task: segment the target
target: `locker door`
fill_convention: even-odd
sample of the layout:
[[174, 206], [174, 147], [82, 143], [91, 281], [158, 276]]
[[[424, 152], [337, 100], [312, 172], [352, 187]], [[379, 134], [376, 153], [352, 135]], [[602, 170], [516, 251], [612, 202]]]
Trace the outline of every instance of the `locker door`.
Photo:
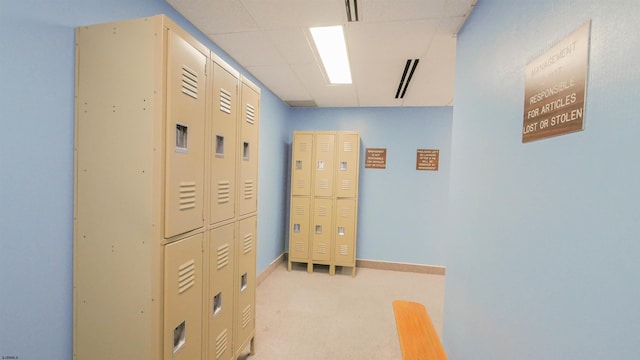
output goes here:
[[333, 200], [330, 198], [315, 198], [313, 202], [314, 204], [313, 220], [311, 229], [312, 235], [312, 260], [317, 261], [330, 261], [331, 255], [332, 223], [332, 210]]
[[356, 197], [357, 195], [359, 164], [359, 134], [355, 133], [338, 133], [337, 162], [337, 186], [336, 193], [337, 197]]
[[201, 359], [202, 329], [202, 299], [203, 279], [202, 258], [203, 234], [198, 234], [179, 241], [165, 245], [164, 292], [164, 359], [186, 360]]
[[242, 186], [239, 204], [239, 214], [242, 215], [257, 211], [257, 200], [258, 152], [259, 121], [260, 113], [260, 94], [250, 86], [243, 82], [241, 86], [241, 109], [242, 113], [240, 129], [241, 133], [240, 150], [240, 186]]
[[255, 327], [255, 297], [257, 230], [257, 222], [256, 215], [239, 221], [239, 242], [237, 251], [238, 271], [236, 275], [236, 289], [237, 293], [236, 310], [236, 325], [235, 323], [236, 335], [234, 345], [236, 353], [242, 350], [254, 333]]
[[317, 133], [314, 144], [315, 150], [315, 158], [313, 171], [314, 177], [314, 195], [316, 196], [329, 197], [333, 195], [334, 171], [334, 156], [335, 134], [331, 133]]
[[313, 135], [309, 133], [294, 133], [292, 157], [292, 164], [291, 171], [292, 175], [291, 192], [291, 196], [307, 196], [311, 195], [312, 156], [313, 146]]
[[208, 359], [214, 360], [223, 359], [231, 359], [233, 355], [232, 341], [233, 333], [234, 280], [235, 228], [233, 223], [211, 230], [209, 256], [210, 261], [209, 294], [208, 299], [209, 305], [207, 317], [209, 334], [209, 348]]
[[355, 263], [356, 226], [356, 199], [336, 199], [336, 223], [334, 228], [335, 236], [334, 261], [336, 265], [345, 265], [350, 266]]
[[310, 225], [310, 198], [306, 197], [292, 197], [290, 207], [290, 217], [289, 256], [291, 259], [307, 261], [309, 259]]
[[238, 78], [218, 64], [213, 63], [213, 95], [212, 142], [210, 151], [212, 152], [211, 163], [211, 185], [210, 211], [212, 224], [235, 217], [235, 189], [237, 137], [237, 108]]
[[204, 141], [205, 105], [205, 75], [206, 57], [172, 31], [168, 31], [167, 108], [166, 154], [165, 238], [171, 237], [203, 226]]

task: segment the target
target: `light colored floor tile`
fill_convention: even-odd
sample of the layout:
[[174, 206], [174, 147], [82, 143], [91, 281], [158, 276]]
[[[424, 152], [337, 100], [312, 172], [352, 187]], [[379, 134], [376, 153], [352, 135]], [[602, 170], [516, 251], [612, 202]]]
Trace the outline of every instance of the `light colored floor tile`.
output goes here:
[[329, 276], [328, 267], [316, 266], [313, 273], [307, 273], [305, 264], [294, 265], [293, 270], [289, 273], [284, 262], [258, 286], [256, 294], [256, 355], [247, 357], [248, 349], [240, 360], [279, 360], [297, 359], [314, 360], [342, 359], [359, 360], [382, 360], [401, 359], [392, 305], [392, 300], [401, 299], [419, 302], [426, 306], [437, 332], [441, 335], [444, 298], [445, 276], [358, 268], [356, 277], [352, 277], [350, 268], [338, 268], [336, 276]]

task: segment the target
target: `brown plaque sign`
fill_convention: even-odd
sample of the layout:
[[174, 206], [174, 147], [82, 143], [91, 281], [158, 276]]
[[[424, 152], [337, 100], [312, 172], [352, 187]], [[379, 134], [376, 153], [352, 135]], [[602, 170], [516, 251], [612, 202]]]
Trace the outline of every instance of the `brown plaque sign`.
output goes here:
[[439, 150], [429, 149], [418, 149], [417, 151], [416, 166], [416, 170], [423, 170], [438, 171], [439, 157]]
[[366, 155], [365, 168], [386, 169], [386, 148], [366, 148]]
[[583, 25], [536, 59], [527, 64], [525, 78], [525, 99], [523, 119], [522, 141], [526, 142], [583, 130], [584, 126], [584, 111], [586, 94], [590, 33], [591, 22], [589, 21]]

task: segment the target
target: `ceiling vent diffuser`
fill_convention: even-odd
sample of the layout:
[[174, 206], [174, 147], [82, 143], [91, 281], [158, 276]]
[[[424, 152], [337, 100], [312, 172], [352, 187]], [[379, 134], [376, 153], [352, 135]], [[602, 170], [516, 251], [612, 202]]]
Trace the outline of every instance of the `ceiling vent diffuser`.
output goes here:
[[348, 22], [354, 22], [359, 21], [358, 8], [357, 0], [345, 0], [345, 4]]
[[398, 98], [403, 99], [416, 68], [419, 62], [419, 59], [408, 59], [405, 66], [398, 88], [395, 97], [397, 100]]

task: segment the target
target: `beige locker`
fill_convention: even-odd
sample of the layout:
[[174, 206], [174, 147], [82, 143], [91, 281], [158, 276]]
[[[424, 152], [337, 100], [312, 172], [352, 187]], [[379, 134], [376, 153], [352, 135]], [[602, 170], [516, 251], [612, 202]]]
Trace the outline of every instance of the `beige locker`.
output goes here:
[[359, 165], [359, 134], [351, 132], [338, 132], [337, 137], [338, 138], [337, 145], [337, 179], [336, 197], [357, 197]]
[[241, 83], [241, 101], [240, 140], [239, 149], [240, 153], [239, 166], [240, 173], [239, 180], [239, 185], [243, 188], [240, 190], [239, 203], [239, 216], [257, 212], [258, 153], [259, 147], [258, 141], [260, 112], [260, 90], [246, 78], [242, 78]]
[[356, 238], [357, 200], [353, 198], [336, 199], [336, 219], [334, 231], [335, 235], [334, 261], [335, 265], [346, 266], [355, 266], [355, 248]]
[[204, 128], [205, 122], [206, 80], [205, 69], [207, 57], [169, 29], [167, 52], [167, 84], [166, 177], [165, 220], [165, 237], [169, 238], [203, 226], [204, 154]]
[[313, 133], [295, 132], [293, 141], [292, 150], [291, 183], [291, 196], [311, 196], [312, 173], [313, 139]]
[[[76, 70], [74, 208], [74, 360], [136, 359], [147, 360], [188, 358], [200, 359], [203, 286], [202, 252], [204, 193], [204, 126], [207, 49], [165, 16], [159, 16], [80, 27], [76, 29]], [[171, 245], [165, 246], [165, 238], [185, 233], [183, 241], [173, 237]], [[188, 260], [183, 258], [185, 246]], [[176, 357], [172, 352], [177, 344]]]
[[314, 145], [315, 152], [313, 172], [314, 182], [314, 196], [328, 197], [333, 196], [334, 182], [334, 165], [335, 161], [334, 157], [335, 153], [335, 133], [326, 133], [320, 132], [316, 134]]
[[202, 264], [203, 234], [202, 233], [165, 245], [164, 292], [164, 359], [182, 359], [186, 360], [201, 359], [202, 355], [202, 294], [204, 273]]
[[210, 223], [212, 224], [231, 219], [235, 216], [236, 196], [236, 163], [237, 139], [238, 77], [238, 73], [222, 62], [213, 62], [212, 116], [210, 153], [211, 158], [210, 175]]
[[307, 262], [309, 258], [310, 241], [310, 226], [311, 220], [310, 215], [311, 205], [311, 201], [309, 197], [292, 197], [290, 205], [289, 254], [289, 270], [291, 267], [291, 261]]
[[313, 219], [311, 231], [312, 237], [312, 260], [315, 262], [326, 262], [328, 265], [331, 259], [332, 226], [333, 202], [332, 198], [315, 198], [313, 201]]
[[231, 223], [214, 229], [210, 231], [209, 263], [209, 280], [207, 320], [208, 319], [208, 359], [212, 360], [225, 359], [231, 359], [233, 355], [232, 341], [233, 337], [234, 280], [235, 254], [235, 224]]
[[250, 342], [251, 346], [251, 353], [254, 352], [255, 318], [255, 297], [256, 275], [257, 220], [257, 216], [252, 216], [239, 221], [237, 256], [236, 291], [236, 316], [234, 324], [235, 334], [234, 340], [235, 354], [235, 358]]

